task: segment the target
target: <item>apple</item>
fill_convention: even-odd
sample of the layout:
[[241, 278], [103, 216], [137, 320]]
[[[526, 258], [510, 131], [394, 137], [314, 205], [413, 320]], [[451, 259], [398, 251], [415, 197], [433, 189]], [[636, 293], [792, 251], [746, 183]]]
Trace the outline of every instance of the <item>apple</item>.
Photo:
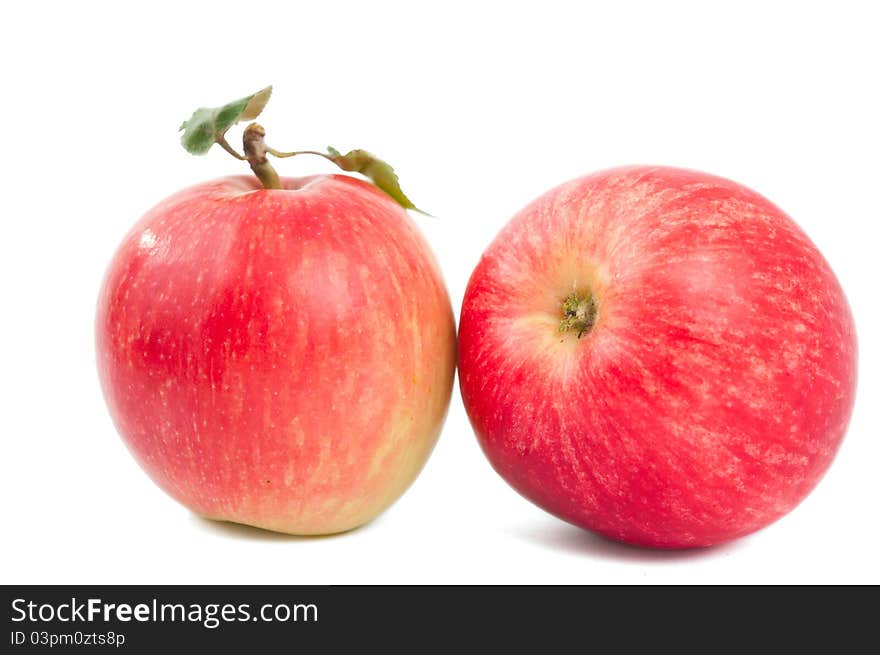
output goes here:
[[846, 298], [828, 263], [793, 221], [765, 198], [734, 182], [698, 172], [662, 167], [626, 167], [593, 174], [552, 189], [517, 214], [490, 245], [470, 278], [461, 310], [459, 337], [459, 377], [464, 404], [480, 444], [494, 469], [525, 498], [570, 523], [629, 544], [661, 548], [708, 547], [752, 532], [787, 514], [816, 486], [837, 453], [850, 418], [856, 382], [856, 335]]
[[301, 535], [342, 532], [368, 522], [398, 498], [419, 473], [435, 444], [449, 403], [455, 364], [455, 327], [449, 299], [435, 260], [411, 218], [387, 193], [364, 181], [343, 175], [324, 175], [298, 179], [273, 177], [274, 188], [263, 188], [256, 177], [230, 177], [200, 184], [171, 196], [146, 214], [124, 240], [109, 266], [98, 301], [96, 328], [97, 365], [105, 397], [117, 429], [139, 464], [164, 491], [200, 516]]

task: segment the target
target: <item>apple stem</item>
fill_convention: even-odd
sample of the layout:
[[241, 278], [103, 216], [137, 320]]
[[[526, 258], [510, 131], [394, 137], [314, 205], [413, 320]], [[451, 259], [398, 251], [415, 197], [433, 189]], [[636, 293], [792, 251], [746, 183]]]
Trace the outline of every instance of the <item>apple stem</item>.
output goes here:
[[267, 154], [282, 158], [287, 158], [305, 154], [316, 155], [335, 163], [333, 157], [325, 153], [312, 150], [285, 152], [276, 150], [265, 143], [265, 128], [253, 122], [245, 130], [243, 136], [243, 144], [245, 156], [238, 154], [222, 137], [218, 142], [221, 147], [238, 159], [248, 161], [252, 170], [266, 189], [281, 189], [280, 179], [274, 168], [268, 161]]
[[262, 126], [252, 122], [244, 131], [243, 140], [244, 157], [248, 162], [252, 170], [262, 184], [265, 189], [282, 189], [280, 179], [274, 168], [269, 162], [266, 154], [271, 151], [264, 141], [266, 132]]
[[587, 293], [581, 297], [573, 291], [564, 301], [562, 307], [562, 318], [559, 325], [559, 332], [576, 331], [578, 340], [593, 327], [596, 319], [597, 309], [592, 294]]

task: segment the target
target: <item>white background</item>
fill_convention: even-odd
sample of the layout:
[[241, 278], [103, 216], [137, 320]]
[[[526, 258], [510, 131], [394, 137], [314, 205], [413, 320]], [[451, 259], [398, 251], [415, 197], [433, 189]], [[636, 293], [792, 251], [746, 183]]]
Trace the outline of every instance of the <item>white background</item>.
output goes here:
[[[377, 583], [880, 582], [878, 493], [880, 364], [878, 299], [880, 228], [880, 49], [873, 3], [475, 2], [287, 2], [278, 3], [7, 3], [2, 10], [2, 146], [0, 378], [0, 496], [3, 524], [0, 546], [0, 583]], [[277, 149], [365, 147], [393, 162], [409, 195], [437, 218], [415, 216], [439, 257], [457, 311], [471, 270], [494, 235], [514, 212], [540, 193], [570, 178], [616, 164], [651, 163], [687, 166], [734, 178], [766, 195], [796, 219], [832, 263], [852, 304], [860, 338], [860, 390], [850, 430], [833, 468], [812, 495], [789, 516], [752, 537], [702, 552], [653, 552], [616, 545], [559, 522], [519, 497], [492, 471], [476, 444], [456, 389], [442, 438], [421, 477], [398, 503], [366, 528], [332, 538], [294, 538], [197, 519], [158, 490], [128, 455], [104, 407], [94, 367], [93, 314], [101, 274], [125, 231], [148, 208], [181, 186], [246, 169], [219, 150], [199, 159], [180, 148], [176, 128], [197, 106], [221, 104], [272, 83], [276, 92], [261, 120]], [[278, 162], [282, 175], [330, 171], [319, 159]]]

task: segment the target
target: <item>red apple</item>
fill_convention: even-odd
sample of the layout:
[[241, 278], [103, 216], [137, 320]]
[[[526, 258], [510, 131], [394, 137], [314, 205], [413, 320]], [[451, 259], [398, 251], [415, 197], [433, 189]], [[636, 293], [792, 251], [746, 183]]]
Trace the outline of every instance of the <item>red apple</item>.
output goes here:
[[281, 181], [282, 189], [263, 189], [255, 177], [231, 177], [199, 185], [172, 196], [150, 211], [126, 237], [107, 271], [97, 310], [97, 353], [100, 378], [114, 422], [137, 461], [163, 490], [199, 515], [297, 534], [335, 533], [362, 525], [390, 505], [418, 475], [436, 440], [450, 399], [455, 354], [455, 327], [448, 296], [432, 253], [404, 209], [376, 187], [351, 177], [332, 175]]
[[658, 167], [629, 167], [576, 179], [545, 194], [515, 216], [488, 248], [469, 281], [461, 313], [459, 339], [461, 392], [480, 444], [496, 471], [524, 496], [562, 519], [626, 543], [663, 548], [709, 546], [750, 533], [785, 515], [814, 488], [837, 452], [851, 414], [856, 380], [856, 336], [847, 301], [829, 265], [797, 225], [769, 201], [739, 184], [698, 172]]

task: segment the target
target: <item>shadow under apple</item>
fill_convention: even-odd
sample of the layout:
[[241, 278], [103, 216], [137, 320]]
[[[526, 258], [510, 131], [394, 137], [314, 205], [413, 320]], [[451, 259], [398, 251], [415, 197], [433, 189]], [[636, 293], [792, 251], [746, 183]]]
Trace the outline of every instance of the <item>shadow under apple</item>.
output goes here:
[[549, 549], [565, 552], [576, 555], [601, 559], [646, 563], [655, 562], [676, 562], [706, 559], [727, 556], [744, 546], [749, 537], [741, 538], [735, 541], [704, 548], [678, 549], [654, 549], [630, 545], [612, 540], [596, 533], [590, 532], [551, 517], [512, 526], [508, 531], [511, 535], [523, 541]]
[[362, 526], [344, 532], [322, 535], [294, 535], [278, 532], [243, 524], [206, 518], [195, 514], [190, 514], [191, 520], [199, 529], [223, 537], [240, 540], [253, 541], [282, 542], [311, 542], [345, 537], [353, 533], [368, 530], [374, 521]]

